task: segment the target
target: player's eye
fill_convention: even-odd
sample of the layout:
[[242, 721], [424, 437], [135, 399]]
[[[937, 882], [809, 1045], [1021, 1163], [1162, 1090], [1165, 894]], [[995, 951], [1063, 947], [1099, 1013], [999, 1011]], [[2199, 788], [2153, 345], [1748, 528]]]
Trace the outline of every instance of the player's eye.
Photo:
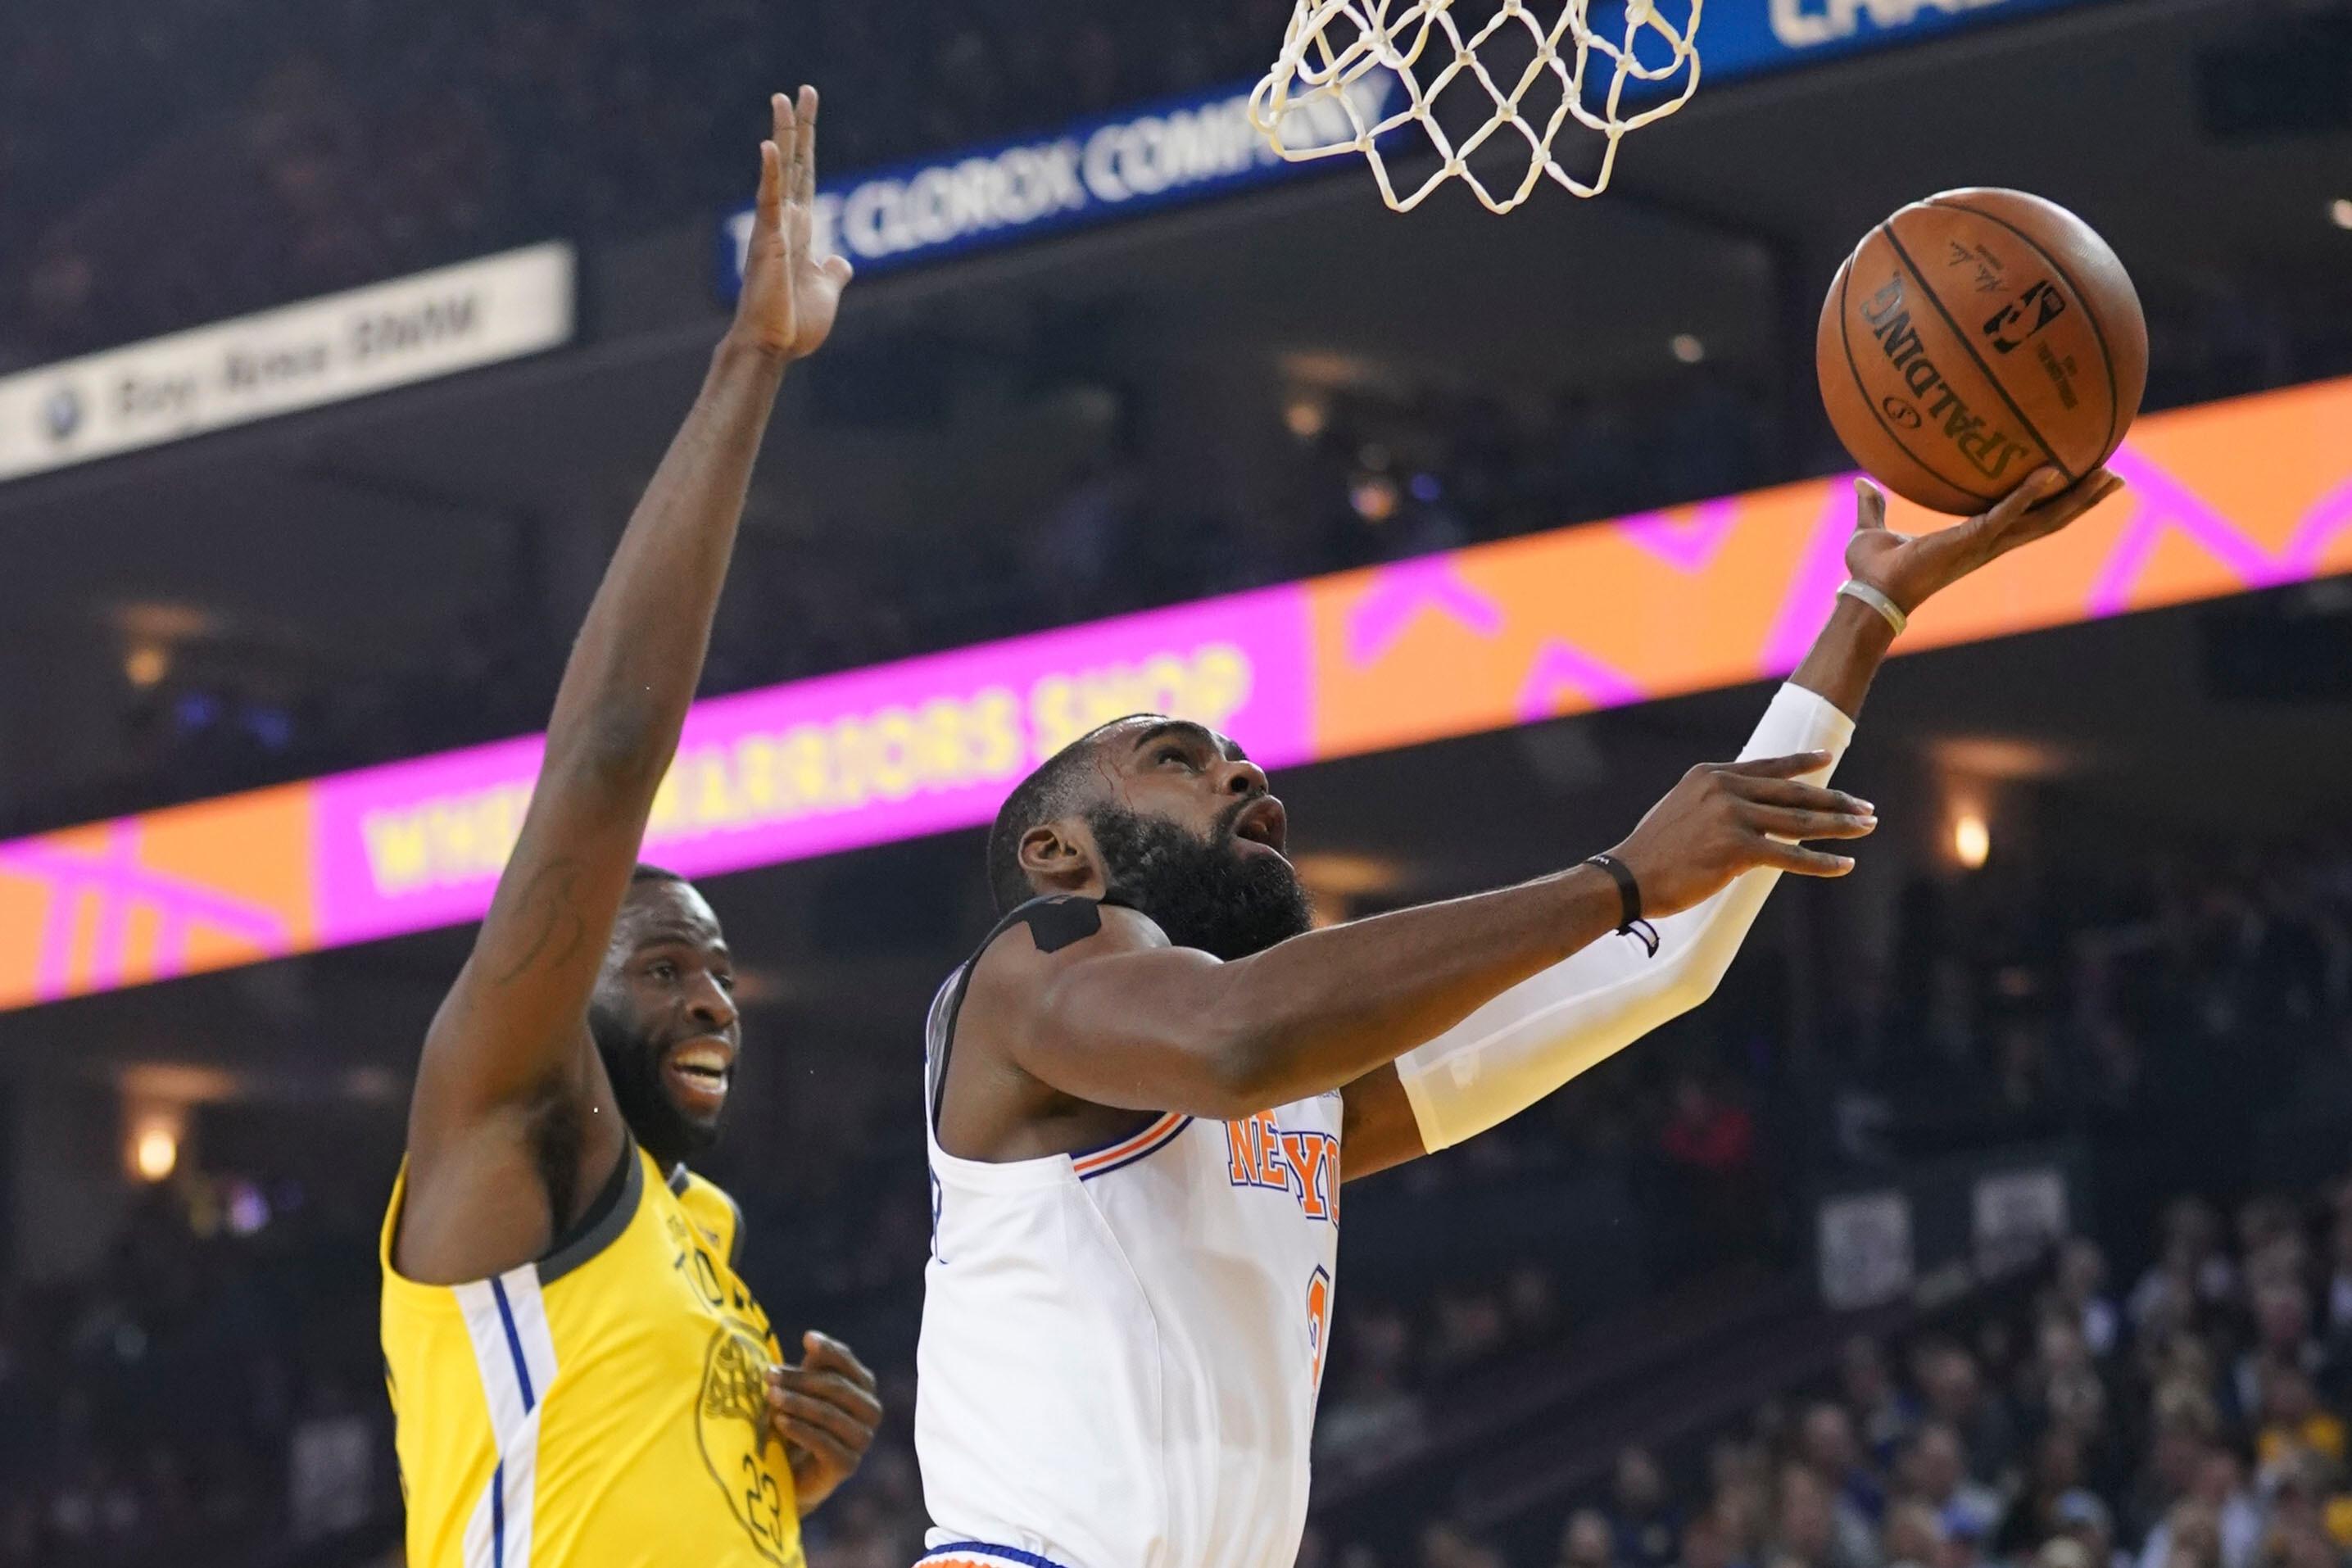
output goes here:
[[720, 972], [714, 974], [715, 981], [721, 990], [732, 995], [738, 984], [735, 977], [731, 973]]
[[1164, 763], [1171, 760], [1187, 766], [1192, 765], [1192, 759], [1188, 750], [1181, 744], [1170, 744], [1160, 749], [1155, 757], [1155, 763]]
[[649, 977], [665, 984], [675, 982], [678, 976], [678, 967], [671, 961], [662, 960], [652, 963], [647, 970]]

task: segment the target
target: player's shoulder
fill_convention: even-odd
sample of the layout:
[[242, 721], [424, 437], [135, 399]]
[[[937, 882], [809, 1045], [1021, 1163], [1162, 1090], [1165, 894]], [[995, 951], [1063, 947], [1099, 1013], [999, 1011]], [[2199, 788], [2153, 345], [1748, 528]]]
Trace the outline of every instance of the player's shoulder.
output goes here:
[[740, 1251], [742, 1231], [742, 1214], [739, 1205], [723, 1187], [681, 1164], [674, 1168], [667, 1184], [688, 1218], [702, 1231], [716, 1251], [732, 1266]]
[[1148, 916], [1124, 905], [1076, 895], [1054, 895], [1036, 898], [1006, 913], [984, 942], [974, 961], [975, 983], [1058, 967], [1061, 963], [1115, 952], [1168, 946], [1170, 939]]

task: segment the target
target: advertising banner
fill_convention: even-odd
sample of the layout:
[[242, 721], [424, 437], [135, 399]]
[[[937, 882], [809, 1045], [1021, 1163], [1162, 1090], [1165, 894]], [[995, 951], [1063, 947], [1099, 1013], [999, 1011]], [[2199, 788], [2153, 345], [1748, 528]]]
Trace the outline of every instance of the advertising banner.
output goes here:
[[[1850, 479], [1841, 476], [1626, 517], [711, 700], [697, 705], [652, 816], [646, 855], [693, 877], [723, 873], [985, 822], [1027, 768], [1097, 721], [1156, 710], [1214, 724], [1276, 769], [1776, 677], [1793, 668], [1831, 609], [1853, 517]], [[0, 1009], [479, 918], [526, 809], [541, 742], [526, 738], [0, 843]], [[2130, 488], [2061, 535], [1965, 581], [1922, 610], [1897, 649], [1906, 654], [2352, 571], [2352, 379], [2143, 417], [2112, 464]], [[1944, 524], [1897, 501], [1892, 524], [1915, 531]]]
[[[866, 274], [1146, 212], [1249, 187], [1317, 167], [1279, 158], [1248, 120], [1249, 83], [1076, 123], [1057, 134], [953, 153], [861, 174], [820, 187], [814, 218], [817, 251], [845, 255]], [[730, 301], [740, 290], [753, 212], [748, 205], [725, 218], [719, 236], [719, 292]], [[1344, 110], [1333, 103], [1297, 110], [1301, 142], [1318, 142], [1351, 136]], [[1354, 102], [1369, 122], [1385, 112], [1396, 79], [1376, 72], [1359, 82]]]
[[39, 473], [280, 415], [301, 411], [551, 349], [570, 341], [574, 324], [574, 256], [568, 244], [550, 243], [206, 326], [0, 378], [0, 480]]

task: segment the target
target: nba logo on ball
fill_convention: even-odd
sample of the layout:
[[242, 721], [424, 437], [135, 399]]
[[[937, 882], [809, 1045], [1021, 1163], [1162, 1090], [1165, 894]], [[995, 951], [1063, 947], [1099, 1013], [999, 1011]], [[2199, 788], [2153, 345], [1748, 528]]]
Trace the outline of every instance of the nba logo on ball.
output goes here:
[[43, 419], [52, 440], [61, 442], [67, 440], [80, 427], [83, 416], [83, 403], [77, 390], [69, 385], [58, 388], [47, 397], [43, 405]]
[[1836, 274], [1821, 316], [1816, 364], [1825, 406], [1840, 439], [1857, 462], [1888, 489], [1931, 510], [1962, 516], [1989, 510], [2039, 467], [2053, 467], [2069, 483], [2095, 472], [2116, 450], [2138, 409], [2147, 378], [2147, 334], [2136, 291], [2116, 256], [2081, 218], [2042, 198], [2001, 189], [1950, 190], [1901, 209], [1869, 233]]

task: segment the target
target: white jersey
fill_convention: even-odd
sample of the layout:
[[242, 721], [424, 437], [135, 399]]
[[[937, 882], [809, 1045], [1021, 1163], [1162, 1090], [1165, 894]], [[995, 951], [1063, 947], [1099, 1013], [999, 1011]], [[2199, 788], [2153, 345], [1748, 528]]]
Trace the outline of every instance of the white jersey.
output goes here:
[[1304, 1529], [1312, 1419], [1334, 1299], [1342, 1100], [1335, 1092], [1226, 1124], [1167, 1113], [1106, 1148], [1001, 1164], [957, 1159], [936, 1142], [938, 1095], [972, 960], [952, 975], [931, 1008], [927, 1031], [927, 1118], [935, 1220], [919, 1354], [916, 1438], [931, 1529], [926, 1563], [1057, 1568], [1292, 1568]]

